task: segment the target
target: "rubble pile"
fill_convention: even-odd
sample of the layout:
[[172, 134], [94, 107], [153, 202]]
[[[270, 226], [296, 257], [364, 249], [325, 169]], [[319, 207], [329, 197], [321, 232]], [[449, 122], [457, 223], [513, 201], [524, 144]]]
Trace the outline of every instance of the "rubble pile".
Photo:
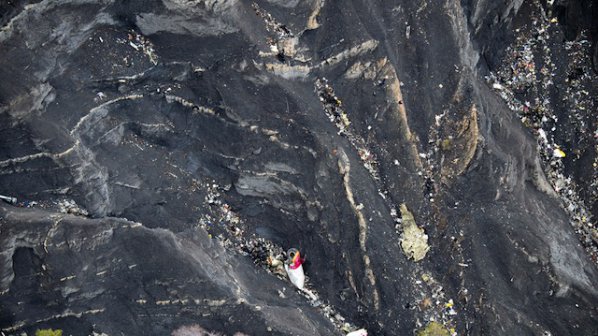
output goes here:
[[[267, 239], [255, 235], [248, 236], [242, 228], [245, 224], [238, 214], [232, 209], [230, 205], [222, 201], [220, 190], [225, 190], [228, 186], [222, 187], [212, 181], [205, 184], [207, 190], [206, 201], [211, 207], [211, 211], [204, 213], [199, 221], [199, 226], [208, 232], [210, 237], [218, 240], [228, 250], [250, 257], [255, 265], [284, 281], [288, 281], [287, 275], [283, 265], [284, 261], [287, 257], [286, 253], [282, 247]], [[309, 276], [306, 274], [306, 290], [298, 292], [312, 303], [337, 329], [346, 333], [358, 329], [355, 325], [349, 322], [331, 305], [320, 300], [317, 290], [309, 285]], [[279, 292], [280, 297], [285, 297], [285, 293]]]
[[416, 324], [418, 328], [423, 328], [424, 324], [429, 325], [435, 323], [447, 330], [447, 335], [453, 336], [457, 336], [456, 325], [454, 319], [457, 314], [454, 300], [447, 297], [443, 287], [430, 273], [420, 272], [419, 277], [415, 282], [416, 286], [419, 290], [418, 303], [411, 308], [418, 310], [423, 316], [423, 321], [418, 319]]
[[73, 200], [65, 199], [61, 199], [63, 200], [58, 201], [57, 206], [58, 206], [59, 212], [66, 214], [71, 214], [81, 216], [87, 216], [89, 215], [88, 211], [81, 207]]
[[[537, 4], [540, 15], [532, 21], [530, 29], [516, 29], [517, 36], [512, 46], [508, 48], [502, 67], [487, 77], [489, 83], [505, 101], [509, 108], [518, 115], [524, 125], [530, 129], [537, 139], [538, 151], [542, 159], [544, 171], [553, 188], [559, 196], [572, 224], [582, 243], [594, 262], [598, 263], [598, 235], [588, 203], [595, 204], [598, 199], [598, 154], [598, 147], [597, 143], [598, 125], [592, 112], [595, 105], [595, 98], [591, 97], [587, 89], [596, 83], [596, 76], [592, 75], [589, 43], [582, 32], [577, 40], [565, 43], [566, 56], [557, 55], [554, 39], [559, 30], [556, 19], [548, 19], [541, 6]], [[592, 176], [588, 186], [581, 189], [578, 182], [573, 179], [566, 160], [575, 161], [581, 157], [585, 148], [593, 148]], [[558, 77], [563, 75], [553, 62], [556, 57], [566, 57], [568, 65], [562, 87]], [[574, 127], [563, 127], [570, 132], [562, 131], [560, 125], [565, 123]], [[558, 94], [564, 85], [565, 93]], [[560, 116], [564, 114], [566, 119]]]
[[336, 95], [331, 85], [329, 85], [326, 78], [318, 78], [315, 83], [315, 88], [326, 114], [331, 122], [335, 124], [339, 130], [338, 134], [345, 136], [356, 150], [364, 166], [375, 180], [379, 180], [380, 176], [378, 171], [376, 158], [374, 154], [367, 146], [364, 140], [360, 137], [352, 132], [350, 128], [351, 123], [346, 112], [342, 107], [342, 101]]
[[[343, 108], [341, 99], [336, 95], [332, 87], [324, 77], [316, 80], [315, 87], [326, 114], [331, 122], [335, 124], [338, 129], [338, 134], [347, 138], [357, 152], [364, 166], [370, 174], [378, 183], [379, 194], [385, 201], [390, 209], [390, 215], [395, 223], [395, 231], [398, 237], [399, 243], [407, 257], [416, 262], [421, 261], [429, 250], [428, 237], [423, 228], [417, 226], [412, 213], [408, 210], [405, 204], [398, 205], [393, 203], [391, 199], [387, 197], [388, 193], [378, 171], [378, 165], [374, 153], [367, 147], [366, 142], [352, 131], [351, 124], [346, 112]], [[452, 336], [457, 335], [454, 318], [457, 314], [457, 308], [453, 300], [446, 297], [442, 285], [433, 279], [429, 272], [425, 272], [423, 265], [415, 264], [416, 271], [411, 280], [415, 289], [413, 296], [419, 298], [418, 304], [410, 306], [413, 310], [418, 310], [420, 317], [417, 322], [417, 327], [421, 329], [430, 324], [437, 325]], [[425, 179], [426, 195], [429, 202], [434, 203], [436, 189], [434, 176], [440, 173], [440, 165], [435, 163], [439, 158], [441, 142], [438, 138], [439, 129], [444, 114], [437, 116], [436, 124], [429, 130], [432, 135], [430, 142], [432, 144], [426, 153], [419, 153], [422, 167], [418, 174]], [[468, 292], [462, 283], [461, 291], [465, 299]], [[399, 165], [396, 159], [394, 165]]]
[[287, 26], [279, 22], [269, 13], [261, 8], [257, 3], [253, 2], [252, 7], [255, 12], [257, 16], [261, 17], [265, 21], [266, 28], [269, 32], [276, 33], [278, 38], [280, 39], [284, 38], [293, 37], [293, 33], [289, 30]]
[[[125, 44], [129, 46], [138, 52], [145, 54], [153, 65], [158, 65], [158, 57], [152, 44], [150, 40], [145, 37], [141, 34], [132, 30], [127, 34], [127, 38], [119, 38], [115, 41], [120, 44]], [[127, 57], [123, 60], [128, 64], [131, 62]]]

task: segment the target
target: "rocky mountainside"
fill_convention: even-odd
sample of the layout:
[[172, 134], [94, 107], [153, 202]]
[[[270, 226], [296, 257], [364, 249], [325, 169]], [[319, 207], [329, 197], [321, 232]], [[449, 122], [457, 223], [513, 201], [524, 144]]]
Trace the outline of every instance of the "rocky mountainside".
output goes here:
[[[44, 0], [40, 1], [3, 1], [0, 5], [0, 190], [5, 202], [0, 205], [0, 330], [3, 335], [108, 335], [341, 335], [363, 327], [372, 335], [598, 335], [598, 233], [595, 227], [598, 214], [598, 47], [598, 5], [584, 0], [439, 0], [435, 1], [227, 0]], [[291, 246], [306, 254], [307, 292], [298, 291], [287, 279], [279, 263]]]

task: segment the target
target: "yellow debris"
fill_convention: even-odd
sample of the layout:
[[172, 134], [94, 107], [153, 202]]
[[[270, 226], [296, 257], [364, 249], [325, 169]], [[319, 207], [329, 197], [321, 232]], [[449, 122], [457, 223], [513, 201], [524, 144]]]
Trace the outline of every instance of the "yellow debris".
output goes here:
[[427, 283], [429, 283], [431, 279], [429, 275], [425, 273], [421, 275], [422, 280]]
[[554, 156], [557, 157], [562, 158], [566, 157], [566, 153], [559, 148], [556, 148], [554, 151]]
[[35, 331], [35, 336], [62, 336], [63, 332], [61, 329], [55, 329], [57, 330], [49, 329], [39, 329]]
[[449, 336], [451, 335], [444, 325], [434, 321], [429, 323], [426, 327], [422, 329], [417, 332], [417, 336]]

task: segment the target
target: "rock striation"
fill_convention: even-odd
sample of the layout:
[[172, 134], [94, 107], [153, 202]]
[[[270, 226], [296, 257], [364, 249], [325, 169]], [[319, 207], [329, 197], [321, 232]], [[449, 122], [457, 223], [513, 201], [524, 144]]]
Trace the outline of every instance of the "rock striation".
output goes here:
[[[0, 195], [8, 196], [0, 206], [0, 331], [6, 335], [35, 335], [37, 330], [60, 329], [67, 335], [339, 335], [365, 327], [371, 335], [453, 334], [466, 335], [590, 335], [598, 333], [598, 232], [598, 142], [595, 4], [587, 1], [498, 1], [478, 0], [403, 1], [155, 0], [149, 1], [26, 0], [0, 3]], [[299, 292], [284, 277], [280, 261], [291, 246], [306, 254], [307, 292]], [[404, 253], [407, 226], [417, 238], [420, 249]]]

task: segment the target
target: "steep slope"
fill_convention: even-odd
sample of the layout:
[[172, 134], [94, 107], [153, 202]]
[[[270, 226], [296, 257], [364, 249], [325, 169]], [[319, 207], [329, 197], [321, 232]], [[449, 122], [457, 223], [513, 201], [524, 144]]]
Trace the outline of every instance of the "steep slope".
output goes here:
[[[63, 329], [66, 334], [201, 335], [201, 330], [224, 334], [329, 335], [363, 327], [374, 335], [410, 335], [436, 320], [448, 331], [474, 335], [578, 335], [595, 333], [598, 318], [595, 220], [596, 118], [592, 115], [597, 80], [591, 69], [591, 47], [569, 56], [556, 12], [538, 2], [497, 1], [255, 1], [218, 0], [104, 1], [64, 0], [4, 5], [0, 35], [0, 194], [16, 197], [19, 203], [0, 207], [1, 270], [0, 327], [5, 334], [33, 333], [42, 328]], [[309, 295], [301, 295], [267, 262], [292, 246], [306, 254]], [[518, 52], [536, 38], [523, 69], [518, 69]], [[587, 131], [565, 117], [575, 104]], [[581, 158], [554, 156], [556, 145], [570, 155], [575, 142]], [[541, 108], [540, 123], [528, 122], [526, 109]], [[407, 239], [419, 239], [417, 253], [404, 253]], [[529, 88], [509, 79], [520, 74], [529, 75]], [[589, 93], [574, 102], [561, 100], [582, 89]], [[579, 84], [564, 80], [580, 70]]]

